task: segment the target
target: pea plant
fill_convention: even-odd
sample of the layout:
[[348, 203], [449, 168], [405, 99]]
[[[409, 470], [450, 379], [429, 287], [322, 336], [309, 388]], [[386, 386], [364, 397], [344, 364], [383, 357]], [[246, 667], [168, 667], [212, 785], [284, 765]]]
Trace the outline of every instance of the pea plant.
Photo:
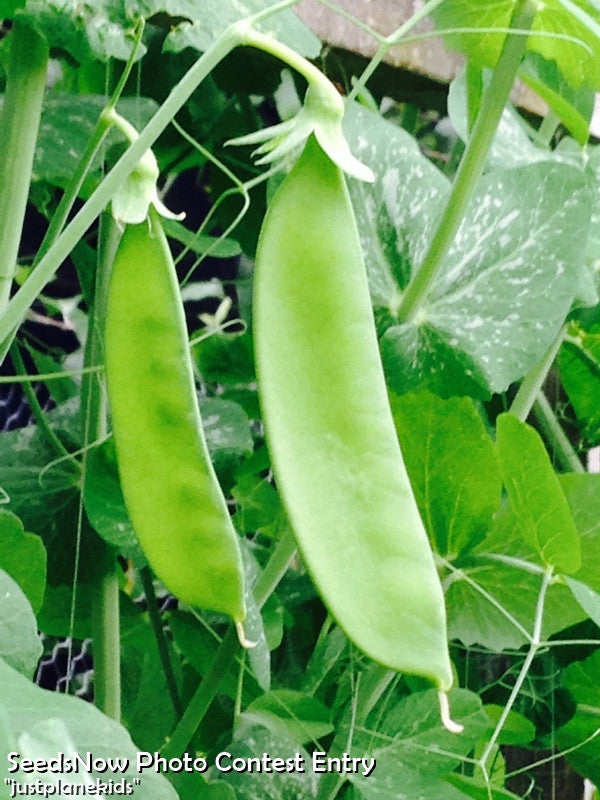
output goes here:
[[[73, 5], [55, 0], [0, 0], [2, 93], [0, 112], [0, 598], [0, 795], [136, 794], [150, 800], [247, 800], [591, 798], [600, 779], [600, 321], [600, 149], [591, 132], [595, 92], [600, 90], [600, 7], [595, 0], [430, 0], [388, 37], [326, 0], [321, 4], [373, 38], [377, 53], [369, 60], [326, 49], [293, 11], [298, 0], [139, 0]], [[428, 36], [418, 26], [425, 18], [465, 62], [448, 89], [394, 71], [384, 63], [390, 48]], [[516, 80], [526, 83], [547, 109], [543, 118], [511, 105]]]

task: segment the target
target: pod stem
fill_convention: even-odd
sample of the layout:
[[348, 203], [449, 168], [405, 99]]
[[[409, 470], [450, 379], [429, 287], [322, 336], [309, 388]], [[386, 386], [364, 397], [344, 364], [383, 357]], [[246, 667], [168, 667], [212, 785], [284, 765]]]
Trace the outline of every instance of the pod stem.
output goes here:
[[[414, 317], [428, 293], [460, 226], [484, 168], [487, 155], [527, 46], [527, 37], [516, 33], [508, 34], [490, 85], [483, 98], [480, 110], [462, 159], [447, 203], [422, 264], [415, 273], [404, 295], [398, 311], [398, 321], [409, 321]], [[537, 9], [536, 0], [517, 0], [510, 27], [521, 31], [530, 29]]]
[[450, 715], [449, 700], [448, 693], [444, 691], [438, 691], [438, 698], [440, 709], [441, 723], [449, 732], [459, 734], [464, 731], [464, 726], [461, 724], [453, 720]]

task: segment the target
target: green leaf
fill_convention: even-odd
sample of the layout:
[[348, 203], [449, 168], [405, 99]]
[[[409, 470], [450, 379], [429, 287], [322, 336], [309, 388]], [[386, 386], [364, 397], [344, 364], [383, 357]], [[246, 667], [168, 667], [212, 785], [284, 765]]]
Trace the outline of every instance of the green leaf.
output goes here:
[[590, 618], [596, 625], [600, 626], [600, 595], [587, 585], [570, 577], [565, 576], [565, 581], [576, 600]]
[[193, 352], [201, 374], [206, 381], [222, 384], [228, 386], [243, 384], [248, 384], [255, 380], [253, 353], [253, 343], [251, 334], [247, 332], [233, 334], [216, 331], [213, 334], [194, 345]]
[[[2, 659], [9, 665], [27, 677], [32, 676], [43, 650], [41, 641], [37, 631], [37, 623], [27, 598], [15, 580], [4, 570], [0, 568], [0, 595], [2, 602], [0, 609], [0, 666], [4, 663]], [[3, 705], [0, 699], [0, 712]], [[2, 683], [4, 693], [6, 688]]]
[[523, 64], [519, 73], [520, 78], [536, 92], [541, 98], [545, 100], [567, 129], [580, 145], [585, 145], [589, 138], [589, 126], [594, 107], [594, 92], [588, 88], [574, 90], [564, 79], [555, 62], [548, 61], [538, 54], [530, 53]]
[[539, 434], [527, 424], [521, 422], [511, 414], [501, 414], [497, 422], [497, 444], [501, 468], [511, 507], [518, 518], [519, 527], [526, 542], [537, 550], [545, 564], [568, 574], [576, 573], [581, 565], [581, 552], [580, 539], [569, 506]]
[[452, 560], [463, 550], [471, 549], [484, 538], [492, 518], [500, 503], [502, 484], [495, 447], [472, 401], [468, 398], [454, 398], [443, 400], [428, 392], [392, 397], [392, 408], [403, 455], [420, 511], [427, 530], [439, 553]]
[[[382, 355], [390, 387], [400, 394], [427, 384], [441, 395], [464, 394], [483, 396], [503, 391], [535, 365], [557, 335], [578, 290], [584, 264], [590, 209], [590, 194], [582, 171], [565, 164], [534, 163], [517, 169], [490, 172], [481, 179], [474, 198], [429, 293], [411, 320], [397, 324], [397, 311], [408, 272], [413, 272], [421, 264], [448, 192], [445, 179], [431, 178], [433, 167], [427, 168], [406, 149], [406, 134], [364, 109], [354, 109], [347, 134], [355, 155], [370, 166], [378, 177], [373, 187], [350, 185], [369, 274], [374, 306], [387, 308], [387, 328], [381, 340]], [[413, 204], [409, 194], [417, 180], [423, 184]], [[385, 248], [375, 241], [384, 235]], [[410, 154], [401, 158], [403, 146]]]
[[[234, 3], [223, 3], [219, 0], [198, 0], [193, 3], [188, 3], [188, 13], [184, 14], [189, 19], [176, 26], [166, 39], [164, 49], [168, 52], [179, 52], [186, 47], [193, 47], [201, 51], [207, 50], [229, 25], [272, 6], [272, 0], [238, 0]], [[317, 58], [321, 48], [321, 42], [290, 9], [270, 16], [256, 25], [258, 30], [272, 35], [307, 58]], [[144, 0], [143, 5], [147, 7], [164, 6], [164, 0], [158, 3]]]
[[[519, 520], [507, 505], [497, 514], [485, 540], [473, 551], [454, 565], [460, 570], [451, 577], [446, 595], [449, 638], [458, 638], [466, 645], [482, 645], [497, 652], [510, 648], [515, 649], [526, 644], [531, 633], [542, 577], [543, 566], [539, 553], [524, 540], [519, 528]], [[575, 578], [600, 592], [600, 475], [586, 474], [559, 475], [559, 481], [569, 503], [581, 539], [582, 565]], [[557, 581], [548, 588], [541, 636], [545, 639], [584, 619], [586, 615], [566, 585]]]
[[[592, 3], [585, 0], [546, 0], [537, 4], [537, 10], [532, 27], [534, 33], [528, 37], [528, 49], [541, 54], [545, 59], [556, 62], [560, 71], [571, 86], [577, 88], [584, 86], [600, 89], [600, 15]], [[479, 28], [506, 28], [510, 26], [512, 13], [515, 5], [514, 0], [497, 0], [491, 4], [488, 0], [447, 0], [434, 10], [432, 16], [438, 28], [471, 28], [475, 34]], [[475, 35], [468, 33], [447, 34], [445, 38], [450, 47], [466, 54], [473, 63], [483, 67], [495, 67], [506, 37], [505, 33], [486, 32]], [[536, 36], [534, 32], [557, 35]]]
[[600, 730], [600, 688], [598, 682], [598, 676], [600, 669], [600, 651], [596, 651], [587, 660], [570, 664], [565, 671], [564, 685], [570, 692], [578, 705], [575, 716], [554, 734], [556, 742], [561, 749], [566, 751], [566, 758], [578, 773], [596, 783], [600, 783], [600, 738], [598, 734]]
[[89, 521], [99, 535], [107, 542], [117, 548], [122, 555], [131, 559], [137, 567], [143, 567], [147, 563], [127, 513], [120, 484], [113, 439], [89, 449], [86, 464], [86, 477], [84, 485], [84, 502]]
[[418, 797], [438, 797], [447, 800], [464, 800], [464, 795], [449, 785], [445, 777], [457, 769], [487, 730], [488, 722], [478, 697], [469, 691], [458, 689], [450, 693], [451, 717], [465, 725], [464, 733], [457, 735], [449, 732], [441, 725], [436, 690], [415, 693], [404, 698], [387, 713], [378, 730], [354, 733], [353, 754], [371, 754], [376, 760], [376, 770], [366, 778], [354, 775], [349, 776], [366, 800], [413, 800]]
[[241, 247], [235, 239], [218, 237], [192, 231], [176, 220], [166, 218], [162, 220], [163, 229], [169, 238], [177, 240], [196, 254], [203, 256], [207, 253], [213, 258], [230, 258], [241, 254]]
[[[503, 745], [526, 745], [531, 743], [535, 739], [536, 731], [535, 725], [531, 721], [521, 714], [515, 711], [511, 711], [505, 721], [498, 738], [498, 744]], [[491, 704], [485, 704], [484, 709], [490, 721], [492, 729], [495, 728], [501, 716], [504, 712], [504, 707], [499, 705]]]
[[249, 421], [241, 406], [234, 402], [217, 398], [200, 398], [200, 408], [207, 445], [212, 460], [220, 480], [232, 482], [235, 468], [244, 455], [251, 453], [253, 449], [253, 443]]
[[46, 550], [40, 537], [32, 533], [26, 533], [21, 521], [17, 516], [6, 510], [0, 508], [0, 568], [5, 571], [17, 582], [31, 604], [35, 613], [39, 612], [42, 605], [46, 582]]
[[301, 743], [314, 742], [333, 732], [329, 709], [317, 700], [301, 692], [288, 689], [271, 690], [255, 700], [247, 708], [240, 719], [241, 724], [262, 725], [279, 738], [287, 735]]
[[[97, 779], [107, 784], [111, 778], [115, 787], [122, 781], [120, 794], [133, 793], [139, 786], [133, 782], [140, 778], [146, 800], [177, 800], [177, 795], [164, 776], [150, 769], [139, 774], [136, 767], [137, 750], [125, 728], [103, 714], [91, 704], [74, 697], [43, 690], [30, 682], [0, 659], [0, 683], [2, 690], [0, 701], [0, 718], [5, 734], [4, 748], [20, 753], [22, 758], [49, 760], [61, 753], [68, 759], [73, 759], [76, 753], [85, 758], [88, 752], [96, 759], [121, 759], [120, 766], [115, 772], [92, 770], [91, 774], [47, 773], [43, 775], [44, 782], [56, 788], [59, 780], [64, 784], [90, 783], [96, 785]], [[9, 776], [21, 784], [35, 785], [36, 775], [18, 770]], [[4, 786], [9, 763], [4, 752], [0, 761], [0, 781]], [[64, 789], [64, 794], [76, 794], [72, 786]]]
[[590, 332], [580, 329], [563, 343], [559, 357], [559, 367], [562, 384], [574, 409], [583, 434], [592, 445], [600, 442], [600, 405], [597, 400], [600, 395], [600, 332], [595, 329]]

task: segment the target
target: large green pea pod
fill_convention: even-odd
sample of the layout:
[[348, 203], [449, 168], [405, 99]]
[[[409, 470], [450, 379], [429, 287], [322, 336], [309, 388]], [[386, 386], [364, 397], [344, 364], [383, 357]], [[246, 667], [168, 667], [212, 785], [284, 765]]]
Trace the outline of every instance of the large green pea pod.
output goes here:
[[254, 323], [258, 381], [266, 432], [274, 473], [302, 554], [325, 604], [350, 639], [371, 658], [390, 668], [427, 677], [445, 692], [453, 681], [448, 651], [443, 593], [430, 548], [405, 469], [389, 405], [372, 312], [365, 269], [355, 220], [344, 177], [311, 135], [300, 158], [273, 197], [261, 230], [256, 260]]
[[138, 225], [127, 225], [116, 253], [108, 290], [105, 336], [105, 363], [112, 422], [121, 483], [128, 512], [144, 552], [153, 570], [171, 592], [188, 604], [227, 613], [239, 624], [245, 617], [242, 562], [238, 540], [206, 446], [196, 393], [183, 307], [172, 257], [158, 215], [152, 211], [150, 219]]

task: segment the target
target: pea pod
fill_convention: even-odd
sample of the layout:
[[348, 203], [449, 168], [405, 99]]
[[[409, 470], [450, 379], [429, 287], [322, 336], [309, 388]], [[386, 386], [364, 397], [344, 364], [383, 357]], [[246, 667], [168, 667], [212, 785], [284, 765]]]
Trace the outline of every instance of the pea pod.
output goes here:
[[241, 556], [237, 536], [208, 454], [196, 394], [182, 302], [170, 250], [157, 213], [151, 210], [150, 222], [126, 226], [115, 256], [108, 292], [105, 332], [105, 364], [113, 430], [122, 487], [127, 508], [145, 555], [157, 575], [176, 596], [188, 604], [224, 612], [240, 624], [245, 614]]
[[275, 476], [305, 561], [325, 604], [351, 640], [370, 657], [392, 669], [429, 677], [443, 692], [451, 688], [452, 674], [447, 645], [444, 599], [432, 554], [405, 469], [390, 410], [371, 307], [365, 269], [353, 212], [343, 175], [311, 135], [303, 153], [272, 199], [259, 239], [255, 272], [254, 326], [258, 381], [267, 438]]

